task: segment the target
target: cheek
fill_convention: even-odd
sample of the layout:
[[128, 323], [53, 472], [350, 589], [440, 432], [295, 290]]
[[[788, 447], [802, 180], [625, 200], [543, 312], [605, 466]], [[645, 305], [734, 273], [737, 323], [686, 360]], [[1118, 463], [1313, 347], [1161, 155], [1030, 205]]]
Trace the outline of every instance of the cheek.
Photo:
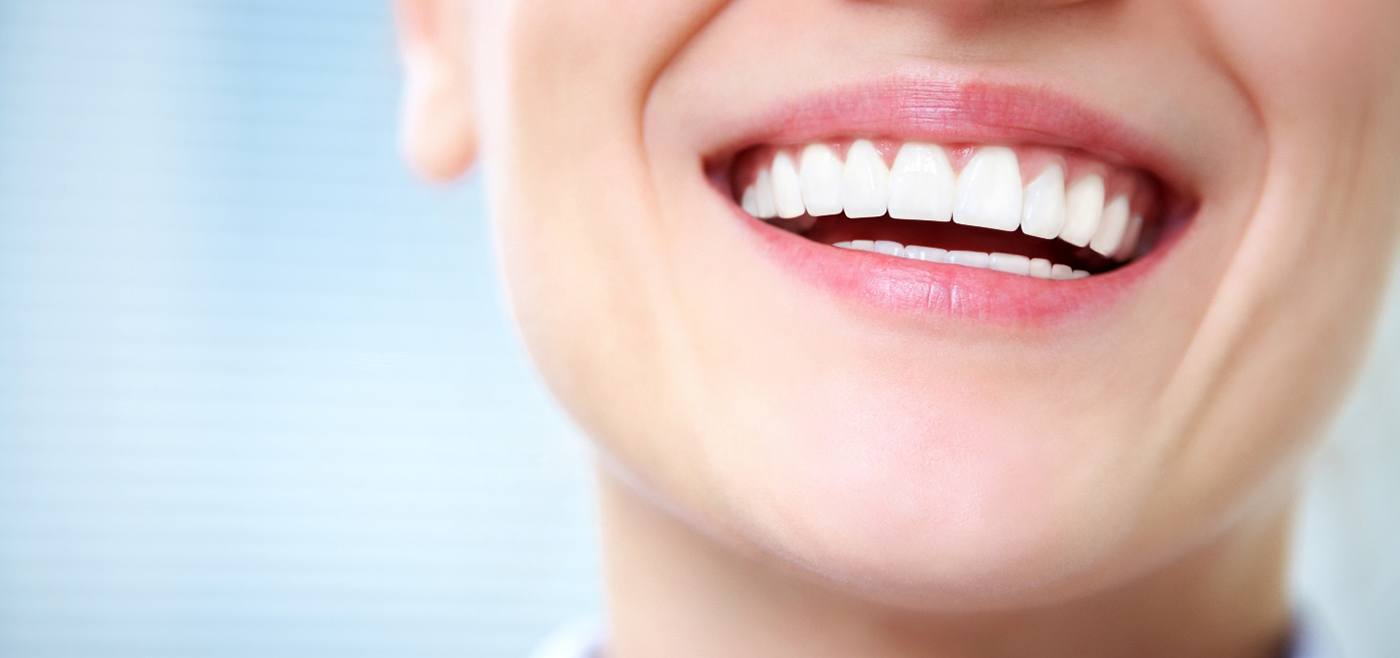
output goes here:
[[1166, 406], [1198, 410], [1182, 422], [1184, 440], [1174, 467], [1181, 475], [1174, 516], [1240, 505], [1251, 491], [1293, 469], [1341, 395], [1363, 351], [1379, 291], [1391, 261], [1397, 225], [1394, 153], [1400, 148], [1400, 111], [1395, 62], [1400, 61], [1400, 3], [1370, 0], [1289, 3], [1286, 11], [1273, 2], [1241, 0], [1198, 4], [1221, 56], [1237, 75], [1265, 129], [1267, 160], [1245, 231], [1177, 378]]
[[641, 110], [648, 86], [698, 23], [724, 3], [677, 0], [644, 2], [617, 0], [536, 1], [490, 4], [476, 41], [484, 158], [499, 251], [512, 307], [530, 351], [547, 383], [588, 432], [650, 473], [649, 462], [661, 462], [646, 449], [648, 437], [674, 435], [666, 420], [682, 416], [659, 383], [675, 379], [665, 375], [675, 331], [665, 259], [655, 247], [666, 240], [653, 178], [640, 137]]
[[[1400, 4], [1390, 0], [1294, 0], [1283, 7], [1271, 0], [1199, 2], [1196, 9], [1211, 30], [1214, 48], [1235, 73], [1264, 126], [1267, 151], [1266, 173], [1244, 238], [1200, 332], [1202, 336], [1188, 368], [1220, 372], [1224, 403], [1267, 399], [1272, 418], [1318, 415], [1314, 400], [1335, 398], [1361, 348], [1380, 283], [1389, 267], [1397, 230], [1396, 209], [1400, 194], [1394, 183], [1400, 167], [1394, 156], [1400, 144]], [[1310, 373], [1295, 379], [1277, 377], [1280, 372]]]
[[1397, 80], [1396, 64], [1400, 59], [1400, 4], [1390, 0], [1199, 0], [1195, 9], [1215, 41], [1208, 46], [1221, 54], [1252, 94], [1262, 113], [1274, 120], [1304, 119], [1324, 107], [1343, 113], [1359, 99], [1375, 99], [1378, 86], [1393, 86]]
[[[1400, 146], [1400, 4], [1391, 0], [1293, 0], [1283, 4], [1270, 0], [1231, 0], [1196, 3], [1197, 11], [1210, 30], [1214, 48], [1235, 73], [1264, 126], [1267, 151], [1266, 173], [1244, 240], [1200, 334], [1218, 339], [1209, 360], [1231, 380], [1254, 364], [1268, 364], [1276, 371], [1319, 373], [1288, 384], [1294, 392], [1334, 391], [1358, 349], [1379, 287], [1389, 266], [1397, 229], [1396, 208], [1400, 192], [1394, 184], [1400, 167], [1394, 156]], [[1280, 380], [1262, 374], [1242, 400], [1280, 387]]]

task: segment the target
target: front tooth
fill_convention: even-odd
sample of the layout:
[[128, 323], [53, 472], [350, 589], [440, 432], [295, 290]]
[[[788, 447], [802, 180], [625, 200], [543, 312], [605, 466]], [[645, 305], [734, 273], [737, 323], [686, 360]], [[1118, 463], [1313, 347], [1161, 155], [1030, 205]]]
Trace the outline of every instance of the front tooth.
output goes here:
[[759, 213], [756, 189], [754, 185], [746, 187], [742, 196], [741, 205], [742, 209], [748, 214], [752, 216], [757, 217]]
[[890, 173], [889, 184], [888, 213], [892, 218], [943, 221], [951, 220], [956, 186], [955, 175], [943, 149], [935, 145], [915, 143], [907, 143], [900, 149]]
[[1143, 226], [1143, 220], [1142, 216], [1138, 214], [1134, 214], [1130, 219], [1122, 241], [1118, 249], [1112, 256], [1118, 260], [1127, 260], [1135, 255]]
[[948, 253], [945, 249], [911, 245], [905, 247], [905, 256], [912, 259], [930, 262], [944, 263], [948, 263]]
[[1048, 239], [1057, 237], [1064, 225], [1066, 216], [1064, 173], [1062, 168], [1057, 164], [1051, 164], [1025, 188], [1025, 195], [1021, 218], [1021, 231], [1027, 235]]
[[1086, 246], [1097, 231], [1103, 210], [1105, 190], [1103, 178], [1096, 174], [1089, 174], [1074, 183], [1069, 189], [1066, 196], [1066, 222], [1059, 235], [1060, 239], [1080, 247]]
[[843, 210], [841, 195], [843, 165], [832, 148], [822, 144], [813, 144], [804, 148], [801, 158], [800, 173], [802, 184], [802, 197], [807, 213], [815, 217], [841, 214]]
[[784, 218], [794, 218], [805, 214], [806, 212], [802, 196], [801, 180], [793, 160], [785, 153], [779, 153], [775, 158], [772, 165], [772, 182], [774, 190], [775, 209], [778, 216]]
[[759, 170], [755, 186], [757, 217], [765, 219], [776, 217], [776, 210], [773, 186], [770, 171], [766, 168]]
[[1118, 195], [1105, 208], [1100, 225], [1089, 246], [1092, 250], [1104, 256], [1110, 256], [1115, 253], [1121, 243], [1125, 233], [1129, 219], [1129, 203], [1126, 196]]
[[1051, 278], [1057, 280], [1067, 280], [1073, 278], [1073, 269], [1067, 265], [1061, 264], [1053, 264], [1051, 271]]
[[1052, 264], [1048, 259], [1040, 258], [1032, 258], [1029, 263], [1029, 272], [1030, 276], [1038, 278], [1047, 279], [1051, 277], [1052, 269]]
[[880, 153], [869, 140], [858, 140], [853, 143], [848, 151], [844, 168], [841, 195], [846, 215], [851, 218], [877, 217], [885, 214], [887, 209], [888, 182], [889, 172]]
[[1014, 151], [1005, 147], [994, 146], [979, 148], [959, 175], [953, 217], [956, 223], [1008, 231], [1015, 230], [1019, 225], [1022, 207], [1022, 187], [1018, 159]]
[[1030, 274], [1030, 260], [1027, 256], [998, 252], [993, 252], [989, 258], [989, 267], [994, 270], [1026, 276]]
[[873, 250], [878, 253], [895, 256], [902, 256], [904, 252], [904, 247], [900, 243], [886, 240], [878, 240], [874, 242]]
[[987, 268], [990, 264], [990, 255], [984, 252], [970, 251], [959, 251], [948, 251], [948, 262], [952, 264], [978, 268]]

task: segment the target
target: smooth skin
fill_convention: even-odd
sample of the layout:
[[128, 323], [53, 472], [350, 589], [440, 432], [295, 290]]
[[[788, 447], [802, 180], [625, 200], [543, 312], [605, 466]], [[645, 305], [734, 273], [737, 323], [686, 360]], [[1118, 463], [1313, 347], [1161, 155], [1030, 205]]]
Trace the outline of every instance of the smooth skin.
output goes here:
[[[599, 447], [611, 658], [746, 656], [1276, 656], [1288, 632], [1287, 543], [1303, 466], [1362, 355], [1400, 227], [1400, 4], [1390, 0], [969, 0], [533, 1], [397, 0], [406, 77], [403, 141], [408, 161], [428, 179], [451, 181], [479, 161], [484, 170], [507, 288], [529, 349], [554, 393]], [[840, 304], [780, 271], [738, 234], [729, 200], [707, 181], [702, 164], [742, 124], [785, 100], [894, 74], [1051, 87], [1112, 115], [1167, 146], [1200, 206], [1189, 232], [1127, 298], [1086, 319], [1043, 327], [989, 326], [960, 318], [911, 323]]]

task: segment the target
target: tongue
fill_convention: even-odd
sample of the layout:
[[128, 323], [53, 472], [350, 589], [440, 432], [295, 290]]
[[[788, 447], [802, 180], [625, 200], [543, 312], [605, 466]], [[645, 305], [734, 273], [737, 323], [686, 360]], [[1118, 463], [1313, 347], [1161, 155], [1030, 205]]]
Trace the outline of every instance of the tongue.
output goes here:
[[843, 216], [817, 218], [809, 230], [798, 231], [808, 239], [827, 244], [858, 239], [895, 241], [903, 245], [916, 245], [954, 250], [1013, 253], [1033, 258], [1043, 258], [1092, 271], [1101, 271], [1110, 268], [1115, 264], [1087, 248], [1080, 248], [1060, 240], [1049, 240], [1028, 236], [1018, 231], [1004, 231], [968, 226], [947, 222], [897, 220], [886, 218], [849, 219]]

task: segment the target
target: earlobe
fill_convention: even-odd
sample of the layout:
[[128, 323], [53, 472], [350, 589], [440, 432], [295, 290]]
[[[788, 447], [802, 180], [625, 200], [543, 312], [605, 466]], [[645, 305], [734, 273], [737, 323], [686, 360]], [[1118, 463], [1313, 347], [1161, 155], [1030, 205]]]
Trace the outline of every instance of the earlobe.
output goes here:
[[401, 109], [400, 144], [406, 160], [423, 177], [437, 181], [449, 181], [465, 173], [473, 164], [476, 154], [477, 139], [469, 64], [466, 54], [466, 12], [461, 0], [395, 0], [395, 12], [401, 56], [405, 76]]

